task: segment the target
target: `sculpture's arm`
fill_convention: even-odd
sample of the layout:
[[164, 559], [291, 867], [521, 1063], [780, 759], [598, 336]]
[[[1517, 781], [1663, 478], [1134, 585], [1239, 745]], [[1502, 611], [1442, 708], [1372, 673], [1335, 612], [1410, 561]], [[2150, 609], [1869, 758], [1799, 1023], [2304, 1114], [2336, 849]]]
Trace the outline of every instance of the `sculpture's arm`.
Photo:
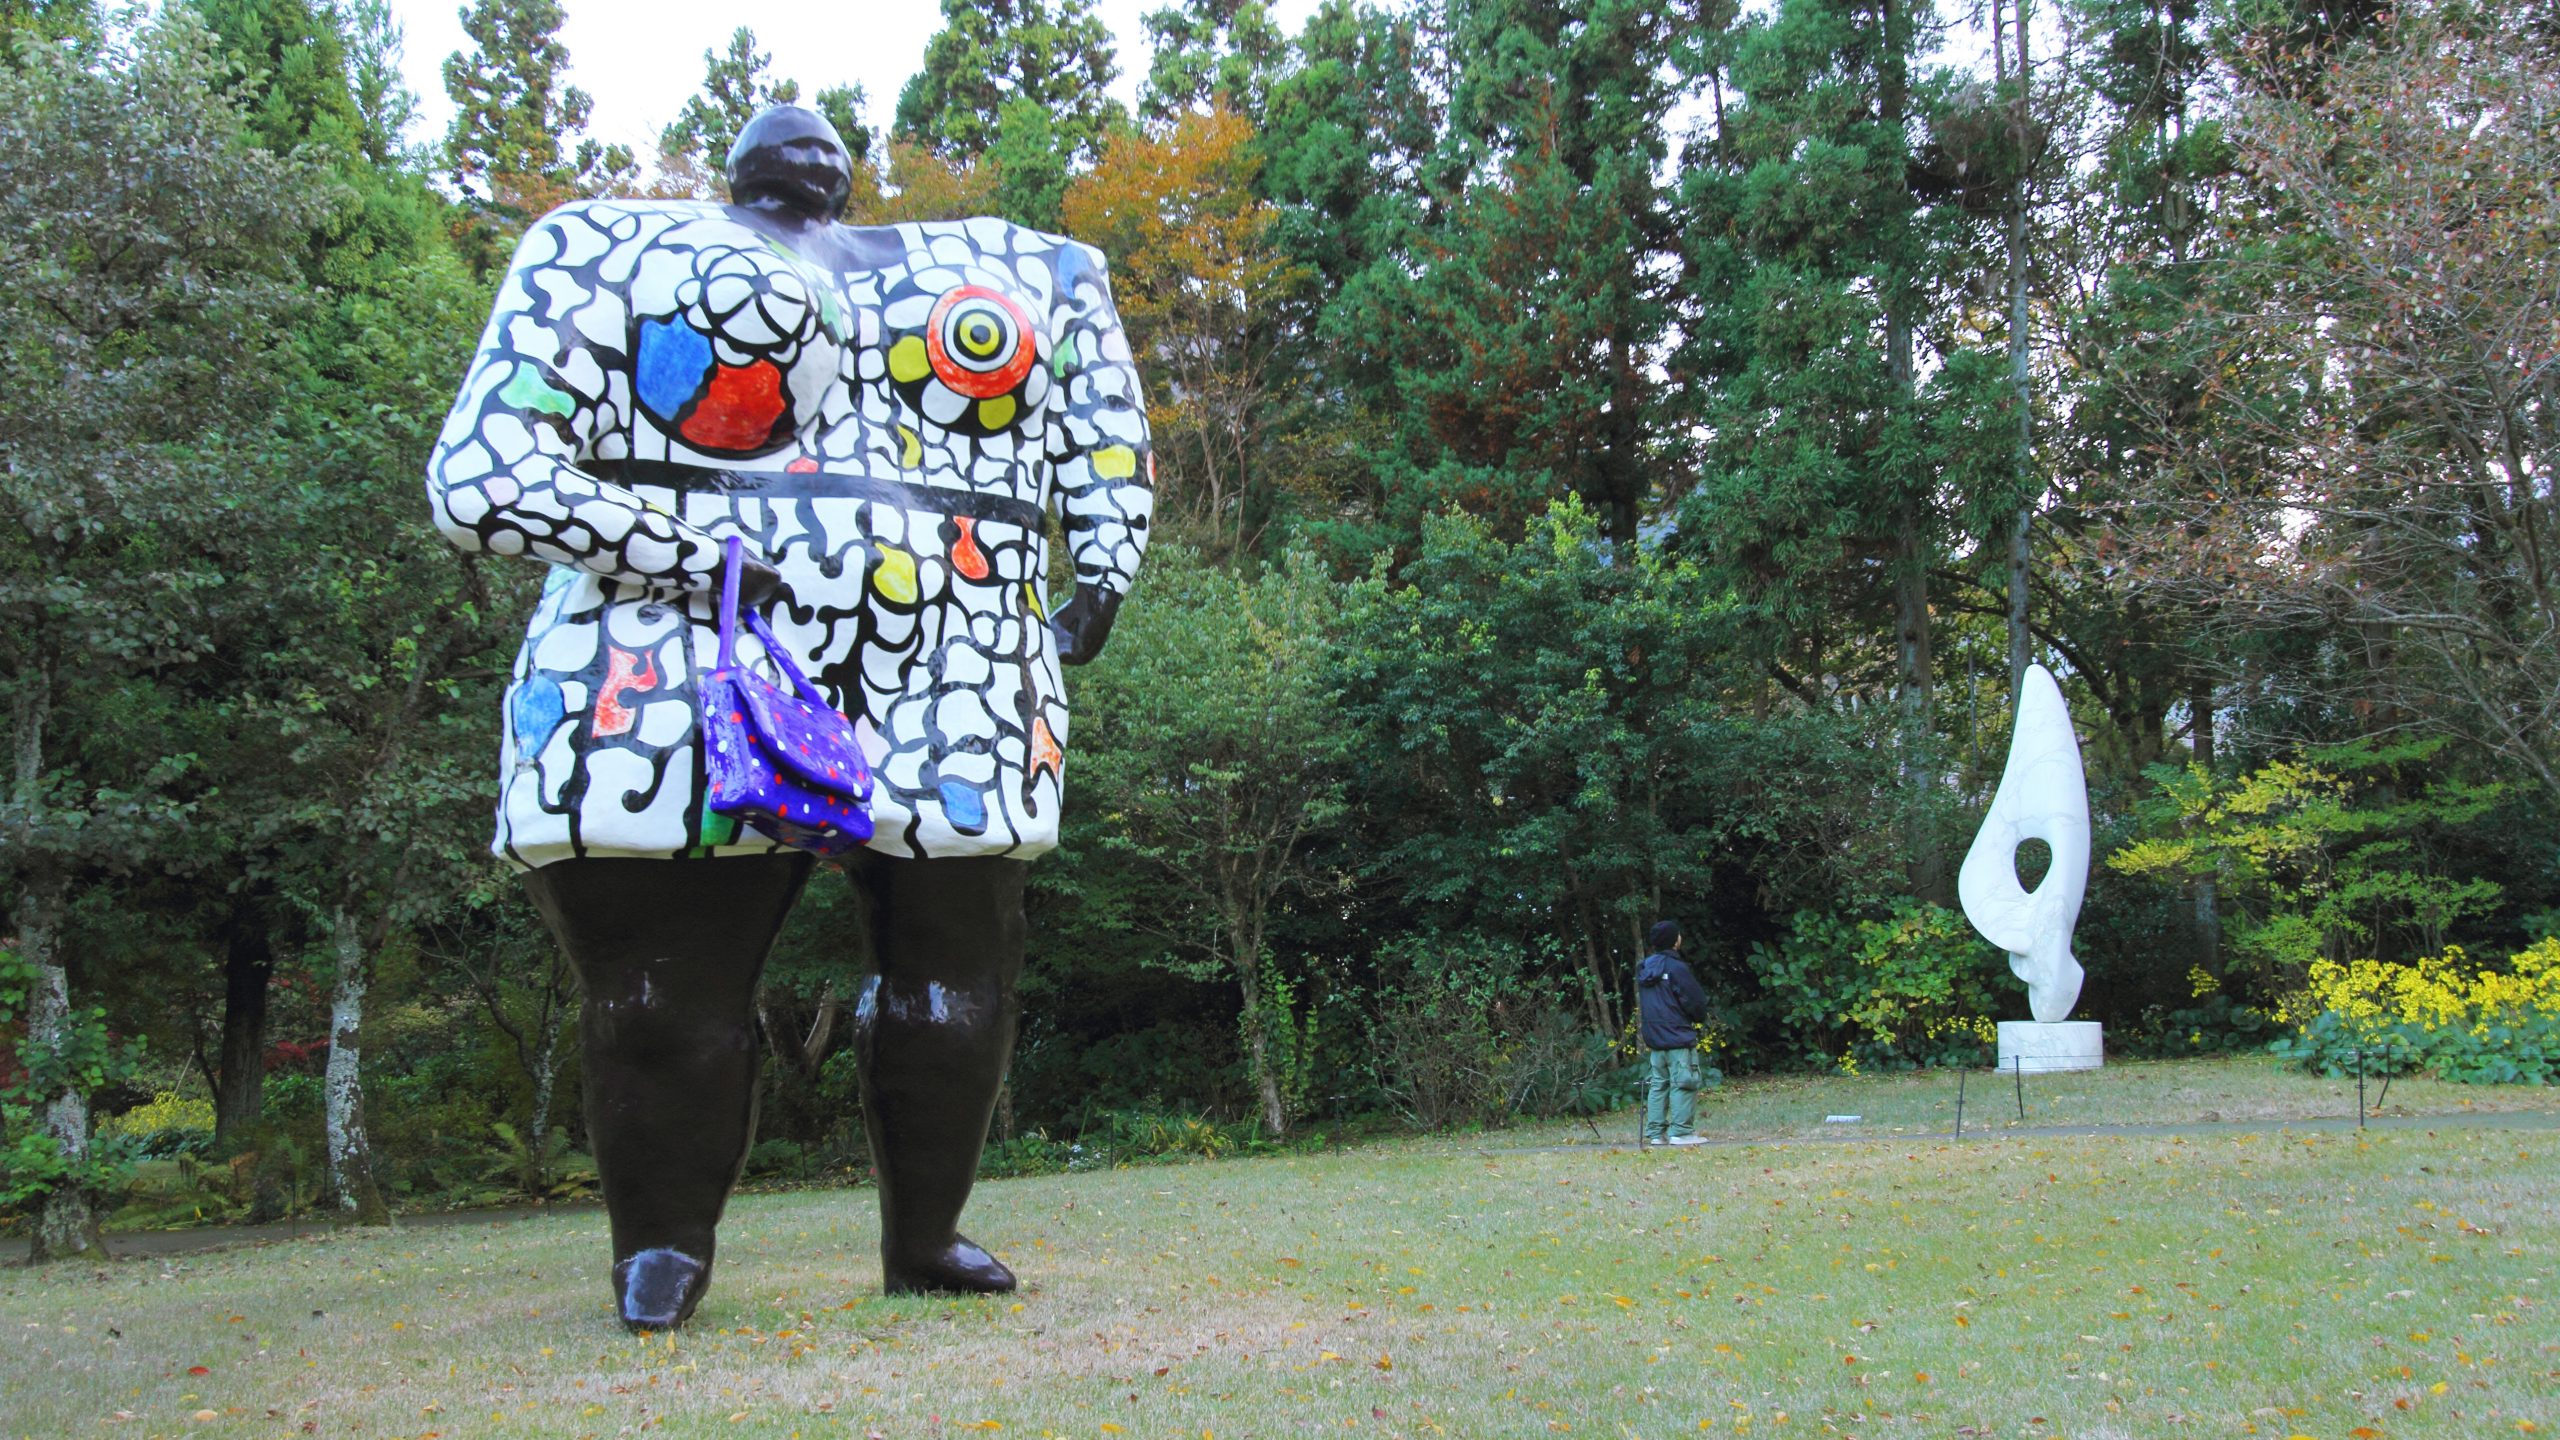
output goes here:
[[488, 327], [428, 463], [428, 491], [437, 526], [465, 551], [524, 554], [624, 581], [682, 591], [706, 590], [715, 578], [723, 555], [714, 538], [580, 467], [623, 438], [632, 405], [628, 310], [618, 291], [570, 270], [566, 258], [592, 260], [598, 235], [554, 214], [528, 232], [502, 285]]
[[1054, 500], [1076, 575], [1076, 591], [1053, 620], [1063, 662], [1076, 665], [1094, 658], [1106, 640], [1117, 608], [1131, 585], [1147, 541], [1152, 509], [1153, 466], [1147, 420], [1129, 345], [1110, 296], [1105, 262], [1097, 250], [1070, 241], [1060, 252], [1052, 336], [1060, 385], [1044, 435]]

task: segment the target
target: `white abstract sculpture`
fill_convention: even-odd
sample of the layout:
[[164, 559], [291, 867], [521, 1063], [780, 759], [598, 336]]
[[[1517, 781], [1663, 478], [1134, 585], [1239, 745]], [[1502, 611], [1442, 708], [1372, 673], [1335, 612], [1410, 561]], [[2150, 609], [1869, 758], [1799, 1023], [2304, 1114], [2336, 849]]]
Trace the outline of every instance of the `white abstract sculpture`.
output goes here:
[[[2007, 763], [1986, 818], [1961, 867], [1957, 889], [1966, 917], [1987, 940], [2009, 952], [2012, 970], [2028, 987], [2030, 1011], [2038, 1023], [2051, 1026], [2067, 1020], [2078, 998], [2085, 973], [2071, 952], [2070, 939], [2085, 895], [2092, 844], [2085, 777], [2075, 735], [2058, 682], [2042, 665], [2031, 665], [2024, 676]], [[2025, 890], [2017, 878], [2014, 856], [2021, 841], [2042, 838], [2051, 848], [2051, 865], [2034, 891]]]

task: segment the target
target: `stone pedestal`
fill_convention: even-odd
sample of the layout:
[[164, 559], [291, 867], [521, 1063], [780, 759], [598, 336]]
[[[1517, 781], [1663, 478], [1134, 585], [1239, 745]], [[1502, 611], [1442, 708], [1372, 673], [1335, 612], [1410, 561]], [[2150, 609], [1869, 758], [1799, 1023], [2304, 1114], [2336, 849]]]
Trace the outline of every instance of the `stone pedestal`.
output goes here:
[[2103, 1027], [2099, 1022], [2077, 1021], [2054, 1022], [2012, 1021], [1997, 1024], [1997, 1064], [2001, 1073], [2021, 1072], [2029, 1074], [2096, 1069], [2103, 1065]]

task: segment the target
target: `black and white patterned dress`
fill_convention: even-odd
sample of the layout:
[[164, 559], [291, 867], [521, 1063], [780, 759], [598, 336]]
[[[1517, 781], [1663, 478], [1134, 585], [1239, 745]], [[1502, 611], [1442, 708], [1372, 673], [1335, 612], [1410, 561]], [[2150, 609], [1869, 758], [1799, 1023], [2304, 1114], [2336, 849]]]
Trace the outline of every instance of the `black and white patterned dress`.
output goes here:
[[553, 565], [507, 693], [495, 853], [526, 868], [573, 856], [674, 857], [768, 852], [776, 843], [704, 810], [694, 678], [715, 663], [718, 565], [731, 534], [780, 570], [795, 600], [770, 616], [779, 639], [852, 720], [875, 770], [873, 849], [901, 856], [1038, 855], [1056, 844], [1069, 716], [1048, 623], [1046, 514], [1055, 509], [1080, 586], [1125, 593], [1148, 537], [1152, 468], [1143, 402], [1098, 251], [997, 220], [826, 229], [785, 244], [714, 203], [584, 202], [553, 211], [524, 238], [428, 470], [436, 523], [461, 548], [530, 556]]

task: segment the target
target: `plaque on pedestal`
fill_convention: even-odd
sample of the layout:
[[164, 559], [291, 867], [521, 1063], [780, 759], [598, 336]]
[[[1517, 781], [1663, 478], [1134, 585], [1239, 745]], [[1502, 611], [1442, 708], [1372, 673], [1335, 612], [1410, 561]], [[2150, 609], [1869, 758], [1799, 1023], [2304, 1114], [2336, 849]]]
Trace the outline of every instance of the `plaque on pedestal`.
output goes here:
[[1997, 1025], [1997, 1062], [2000, 1072], [2041, 1073], [2097, 1069], [2103, 1064], [2103, 1026], [2095, 1021], [2036, 1022], [2032, 1021], [2003, 1021]]

